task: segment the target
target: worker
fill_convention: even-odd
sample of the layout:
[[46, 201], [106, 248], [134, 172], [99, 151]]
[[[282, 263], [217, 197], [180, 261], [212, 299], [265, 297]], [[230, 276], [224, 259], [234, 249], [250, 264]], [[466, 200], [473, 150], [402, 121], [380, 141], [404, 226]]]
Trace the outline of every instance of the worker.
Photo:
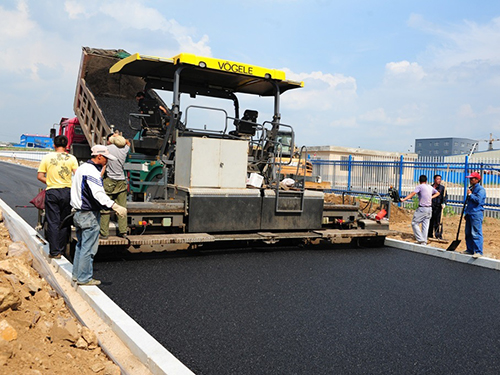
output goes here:
[[481, 174], [474, 172], [465, 177], [470, 179], [470, 186], [467, 190], [467, 204], [464, 213], [466, 222], [465, 229], [465, 237], [467, 249], [464, 253], [471, 255], [475, 258], [483, 257], [483, 240], [482, 225], [486, 193], [484, 187], [479, 183], [481, 179]]
[[[108, 160], [105, 170], [105, 176], [103, 180], [104, 189], [109, 197], [121, 206], [126, 207], [127, 199], [127, 184], [123, 167], [128, 153], [130, 149], [130, 142], [120, 135], [120, 132], [116, 132], [107, 136], [108, 151], [111, 155], [115, 156], [116, 160]], [[110, 210], [103, 210], [101, 213], [101, 218], [100, 239], [107, 239], [109, 235]], [[127, 218], [118, 216], [117, 220], [118, 226], [117, 236], [126, 238], [127, 234]]]
[[38, 168], [37, 179], [47, 185], [45, 197], [45, 208], [46, 234], [49, 245], [49, 257], [59, 259], [66, 246], [70, 232], [69, 227], [59, 229], [61, 222], [71, 213], [70, 198], [70, 192], [72, 179], [72, 175], [78, 167], [77, 159], [73, 155], [66, 153], [66, 147], [68, 143], [67, 137], [63, 135], [59, 135], [54, 138], [53, 143], [55, 151], [47, 154], [43, 157]]
[[119, 205], [109, 198], [104, 190], [101, 175], [101, 169], [106, 165], [108, 160], [117, 160], [114, 156], [110, 154], [108, 148], [103, 145], [97, 145], [92, 147], [91, 152], [91, 159], [79, 167], [76, 171], [73, 180], [71, 190], [71, 205], [76, 211], [73, 219], [76, 229], [77, 242], [75, 252], [72, 275], [73, 281], [76, 281], [78, 285], [100, 285], [101, 281], [93, 279], [93, 259], [98, 250], [100, 223], [100, 210], [107, 208], [112, 208], [119, 216], [126, 217], [127, 212], [126, 208]]
[[[152, 98], [143, 91], [141, 91], [136, 94], [136, 100], [138, 104], [140, 113], [147, 113], [149, 110], [146, 105], [145, 101], [146, 99], [153, 100], [157, 100]], [[164, 107], [158, 103], [157, 102], [159, 110], [161, 111], [163, 116], [169, 116], [169, 111]]]
[[442, 213], [446, 205], [447, 201], [447, 195], [445, 187], [441, 184], [442, 176], [437, 173], [434, 177], [434, 182], [431, 186], [438, 191], [440, 195], [432, 199], [432, 216], [430, 220], [428, 232], [428, 238], [433, 238], [442, 239], [442, 230], [441, 221]]
[[438, 191], [430, 185], [427, 184], [427, 178], [424, 174], [419, 177], [419, 184], [412, 193], [400, 200], [403, 202], [412, 198], [416, 195], [418, 195], [419, 205], [414, 214], [412, 221], [412, 227], [417, 243], [423, 245], [427, 245], [427, 239], [429, 222], [432, 215], [432, 199], [440, 195]]

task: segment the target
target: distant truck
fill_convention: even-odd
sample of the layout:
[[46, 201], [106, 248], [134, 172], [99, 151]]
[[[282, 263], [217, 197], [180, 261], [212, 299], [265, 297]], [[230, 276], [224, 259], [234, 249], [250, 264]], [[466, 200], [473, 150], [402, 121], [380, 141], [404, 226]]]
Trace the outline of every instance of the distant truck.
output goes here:
[[38, 148], [36, 149], [52, 149], [53, 145], [53, 139], [49, 136], [29, 134], [22, 134], [20, 137], [20, 143], [16, 144], [13, 144], [13, 147]]
[[[77, 117], [72, 118], [68, 118], [62, 117], [59, 124], [55, 124], [53, 128], [50, 131], [50, 135], [52, 139], [57, 135], [65, 135], [68, 139], [68, 144], [65, 151], [72, 153], [78, 160], [82, 161], [86, 160], [90, 158], [90, 147], [88, 142], [84, 134], [81, 126]], [[55, 127], [58, 126], [58, 129]]]

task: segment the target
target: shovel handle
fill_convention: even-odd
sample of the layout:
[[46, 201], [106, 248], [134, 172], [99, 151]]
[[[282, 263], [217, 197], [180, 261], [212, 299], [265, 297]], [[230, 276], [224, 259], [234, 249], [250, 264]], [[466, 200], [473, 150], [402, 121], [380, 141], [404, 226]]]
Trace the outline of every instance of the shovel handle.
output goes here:
[[461, 223], [463, 218], [466, 205], [468, 201], [469, 197], [467, 196], [464, 202], [462, 210], [461, 217], [459, 223], [456, 239], [457, 240], [459, 239], [459, 235], [461, 226]]

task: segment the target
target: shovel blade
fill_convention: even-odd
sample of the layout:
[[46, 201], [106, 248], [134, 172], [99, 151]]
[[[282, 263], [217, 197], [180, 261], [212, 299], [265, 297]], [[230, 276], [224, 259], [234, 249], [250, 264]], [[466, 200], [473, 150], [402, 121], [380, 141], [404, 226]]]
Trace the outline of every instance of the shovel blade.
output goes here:
[[457, 249], [461, 242], [461, 240], [454, 240], [447, 249], [447, 251], [455, 251]]
[[440, 223], [437, 228], [435, 232], [436, 238], [442, 238], [443, 230], [443, 225], [444, 224]]

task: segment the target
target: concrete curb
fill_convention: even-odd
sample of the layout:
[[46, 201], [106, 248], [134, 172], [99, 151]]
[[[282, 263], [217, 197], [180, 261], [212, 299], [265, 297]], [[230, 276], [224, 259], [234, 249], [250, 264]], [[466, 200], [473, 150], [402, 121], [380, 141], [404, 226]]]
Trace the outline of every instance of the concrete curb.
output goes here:
[[[167, 350], [128, 315], [96, 286], [85, 286], [81, 287], [74, 285], [75, 289], [80, 295], [95, 311], [98, 315], [124, 343], [137, 358], [155, 375], [185, 375], [194, 375], [194, 373], [190, 370], [171, 353]], [[13, 210], [0, 198], [0, 208], [3, 212], [4, 219], [9, 225], [9, 231], [14, 241], [24, 241], [32, 252], [36, 251], [44, 257], [47, 262], [55, 266], [57, 272], [61, 274], [68, 282], [72, 284], [72, 264], [64, 257], [58, 260], [48, 258], [48, 244], [40, 238], [35, 230], [31, 227]]]
[[385, 245], [391, 247], [433, 256], [458, 262], [491, 269], [500, 270], [500, 261], [492, 258], [483, 257], [476, 259], [472, 258], [472, 256], [452, 251], [447, 251], [444, 249], [421, 245], [411, 243], [399, 240], [385, 238]]

